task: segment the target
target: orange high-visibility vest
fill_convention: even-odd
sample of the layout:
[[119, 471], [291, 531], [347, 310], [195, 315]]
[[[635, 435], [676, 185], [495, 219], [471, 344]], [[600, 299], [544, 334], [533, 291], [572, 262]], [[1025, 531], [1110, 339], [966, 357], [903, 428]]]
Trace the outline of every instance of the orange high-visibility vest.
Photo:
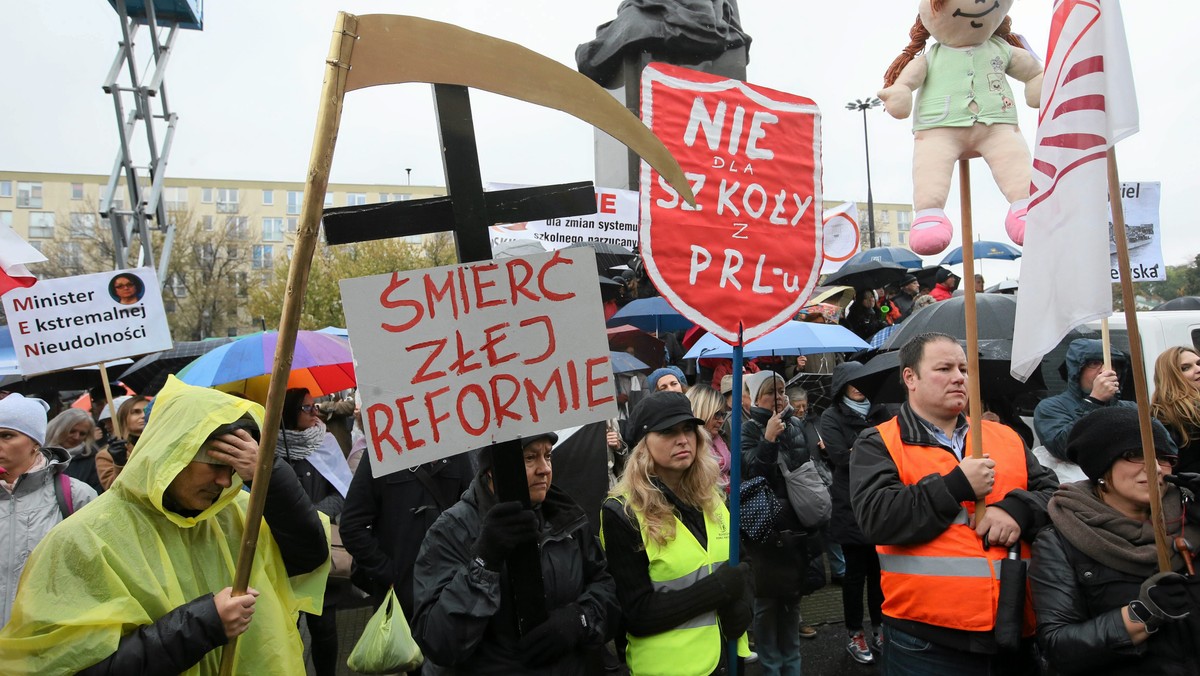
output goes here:
[[[968, 516], [974, 512], [975, 502], [966, 502], [958, 518], [939, 536], [928, 542], [911, 545], [878, 545], [883, 596], [883, 613], [891, 617], [959, 630], [988, 632], [994, 628], [999, 590], [1000, 560], [1007, 557], [1007, 548], [994, 545], [985, 550], [981, 539], [968, 524]], [[1002, 499], [1013, 489], [1027, 489], [1028, 481], [1024, 446], [1016, 433], [1001, 424], [983, 421], [983, 447], [996, 464], [994, 488], [984, 501], [989, 505]], [[898, 417], [876, 427], [905, 485], [914, 485], [930, 474], [946, 475], [960, 463], [953, 453], [941, 448], [906, 444], [901, 439]], [[1031, 636], [1036, 628], [1030, 590], [1027, 582], [1023, 635]], [[1028, 560], [1030, 553], [1028, 545], [1021, 541], [1021, 557]], [[968, 437], [965, 455], [971, 454], [971, 443]]]

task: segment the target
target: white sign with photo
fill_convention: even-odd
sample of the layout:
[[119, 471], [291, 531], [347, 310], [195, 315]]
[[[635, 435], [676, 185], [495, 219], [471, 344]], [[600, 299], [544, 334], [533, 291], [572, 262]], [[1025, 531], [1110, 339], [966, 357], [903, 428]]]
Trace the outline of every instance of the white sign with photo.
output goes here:
[[596, 276], [596, 259], [593, 250], [581, 247], [522, 257], [341, 280], [342, 300], [352, 345], [373, 476], [377, 477], [494, 443], [616, 417], [615, 387]]
[[[1166, 274], [1161, 243], [1160, 205], [1161, 182], [1123, 182], [1120, 186], [1130, 261], [1129, 277], [1132, 282], [1166, 281]], [[1120, 281], [1118, 260], [1110, 210], [1109, 223], [1110, 253], [1110, 275], [1114, 283]]]
[[4, 295], [3, 301], [15, 352], [23, 374], [31, 375], [109, 361], [169, 349], [172, 342], [157, 278], [153, 268], [132, 269], [53, 279], [41, 279], [31, 287], [15, 289]]

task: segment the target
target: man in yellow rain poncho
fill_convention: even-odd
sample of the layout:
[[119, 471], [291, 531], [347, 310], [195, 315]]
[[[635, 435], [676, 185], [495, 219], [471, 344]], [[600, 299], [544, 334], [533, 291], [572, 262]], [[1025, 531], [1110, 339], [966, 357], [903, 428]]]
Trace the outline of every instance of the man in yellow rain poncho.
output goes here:
[[10, 623], [0, 633], [0, 671], [4, 674], [216, 674], [227, 638], [241, 633], [235, 671], [239, 674], [303, 674], [305, 670], [296, 613], [320, 613], [329, 566], [328, 523], [312, 506], [289, 467], [275, 461], [249, 587], [259, 593], [230, 599], [228, 586], [233, 578], [249, 499], [242, 482], [253, 475], [262, 406], [217, 391], [189, 386], [171, 378], [154, 402], [149, 423], [128, 466], [110, 490], [52, 530], [31, 554], [21, 579]]

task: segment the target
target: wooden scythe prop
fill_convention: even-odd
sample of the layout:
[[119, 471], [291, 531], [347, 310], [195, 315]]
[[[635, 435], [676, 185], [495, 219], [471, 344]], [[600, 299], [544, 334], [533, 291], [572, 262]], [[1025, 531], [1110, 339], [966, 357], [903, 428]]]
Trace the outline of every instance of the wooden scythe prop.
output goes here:
[[[677, 161], [641, 121], [602, 88], [572, 69], [523, 47], [448, 24], [409, 16], [383, 15], [357, 16], [340, 11], [336, 19], [325, 73], [294, 253], [290, 265], [258, 458], [233, 587], [234, 595], [246, 594], [282, 415], [282, 406], [295, 347], [295, 341], [322, 212], [345, 93], [372, 86], [413, 82], [471, 87], [560, 110], [600, 128], [642, 157], [693, 207], [696, 201]], [[224, 649], [220, 674], [227, 676], [233, 672], [236, 638]]]

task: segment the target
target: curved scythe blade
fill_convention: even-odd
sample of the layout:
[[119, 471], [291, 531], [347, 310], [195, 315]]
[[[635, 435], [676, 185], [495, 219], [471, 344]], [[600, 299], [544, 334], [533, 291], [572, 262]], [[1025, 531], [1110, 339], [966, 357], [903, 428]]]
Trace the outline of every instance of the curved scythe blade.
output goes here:
[[346, 88], [346, 92], [378, 85], [415, 82], [461, 85], [560, 110], [597, 127], [623, 143], [649, 163], [692, 206], [695, 202], [691, 189], [674, 157], [641, 121], [602, 88], [583, 75], [555, 61], [516, 44], [441, 22], [409, 16], [377, 14], [358, 16], [357, 41], [353, 49]]

